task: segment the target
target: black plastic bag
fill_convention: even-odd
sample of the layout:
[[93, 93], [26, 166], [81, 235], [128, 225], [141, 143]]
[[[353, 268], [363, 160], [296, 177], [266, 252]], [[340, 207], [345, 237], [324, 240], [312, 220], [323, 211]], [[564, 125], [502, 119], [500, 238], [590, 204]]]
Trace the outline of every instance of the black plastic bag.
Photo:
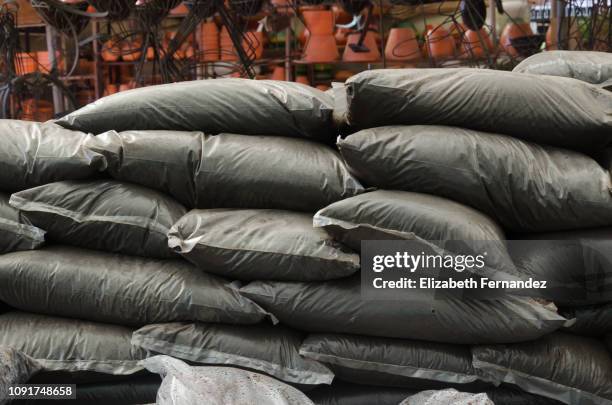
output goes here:
[[31, 225], [29, 221], [21, 215], [19, 211], [9, 205], [9, 195], [0, 192], [0, 254], [16, 251], [35, 249], [41, 247], [45, 241], [45, 232], [37, 227]]

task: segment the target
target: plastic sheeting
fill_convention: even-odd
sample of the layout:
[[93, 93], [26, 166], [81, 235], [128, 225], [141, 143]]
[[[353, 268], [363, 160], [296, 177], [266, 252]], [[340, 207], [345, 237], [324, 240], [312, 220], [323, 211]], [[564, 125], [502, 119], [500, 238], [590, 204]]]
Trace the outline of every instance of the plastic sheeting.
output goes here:
[[45, 241], [45, 232], [37, 227], [31, 225], [31, 223], [21, 215], [19, 211], [9, 205], [9, 195], [0, 192], [0, 254], [16, 251], [35, 249], [41, 247]]
[[147, 323], [191, 320], [236, 323], [258, 323], [266, 313], [254, 303], [240, 295], [226, 280], [205, 273], [181, 260], [166, 261], [140, 258], [60, 246], [54, 246], [40, 250], [13, 253], [0, 256], [0, 299], [14, 307], [22, 310], [91, 320], [116, 324], [143, 325]]
[[608, 145], [612, 139], [612, 93], [587, 83], [569, 78], [531, 75], [493, 70], [461, 68], [439, 69], [387, 69], [364, 71], [350, 78], [346, 81], [348, 101], [348, 122], [358, 130], [386, 125], [430, 124], [455, 126], [496, 133], [501, 133], [537, 143], [546, 144], [578, 150], [598, 150]]
[[102, 155], [85, 149], [83, 145], [92, 136], [81, 132], [67, 130], [55, 124], [13, 120], [0, 120], [0, 190], [9, 193], [60, 180], [79, 179], [89, 178], [106, 167], [106, 161]]
[[57, 123], [67, 128], [76, 129], [97, 134], [111, 130], [167, 130], [200, 131], [213, 134], [228, 132], [256, 135], [274, 135], [298, 137], [332, 141], [335, 133], [332, 119], [333, 101], [327, 94], [310, 86], [285, 81], [230, 79], [192, 81], [145, 87], [118, 93], [98, 100], [60, 119]]
[[40, 370], [40, 365], [34, 360], [28, 356], [14, 349], [6, 347], [0, 347], [0, 405], [4, 405], [8, 403], [9, 387], [14, 385], [27, 383], [31, 376]]
[[580, 335], [601, 337], [607, 334], [612, 334], [612, 301], [607, 304], [569, 308], [563, 308], [559, 311], [569, 319], [575, 319], [574, 323], [564, 329], [569, 332]]
[[132, 343], [150, 351], [202, 364], [235, 366], [265, 373], [286, 382], [304, 385], [330, 384], [334, 375], [329, 369], [316, 361], [302, 358], [298, 352], [303, 338], [301, 334], [288, 328], [280, 326], [260, 325], [240, 326], [217, 324], [168, 323], [164, 324], [148, 325], [134, 332]]
[[324, 363], [330, 367], [338, 379], [350, 382], [376, 385], [399, 386], [416, 389], [438, 388], [434, 386], [438, 383], [465, 384], [472, 383], [478, 379], [471, 364], [472, 358], [469, 346], [444, 344], [412, 340], [377, 338], [353, 335], [329, 334], [315, 334], [307, 336], [300, 349], [300, 355]]
[[335, 241], [322, 229], [313, 228], [311, 214], [277, 210], [210, 209], [190, 211], [173, 226], [168, 235], [169, 247], [203, 270], [234, 279], [247, 280], [264, 279], [302, 281], [319, 281], [349, 276], [359, 270], [359, 256]]
[[202, 157], [196, 176], [197, 208], [263, 208], [313, 212], [331, 203], [357, 194], [363, 191], [361, 184], [350, 174], [338, 152], [326, 145], [319, 144], [308, 140], [266, 136], [249, 136], [230, 134], [223, 134], [216, 136], [206, 136], [202, 149]]
[[509, 345], [476, 346], [472, 349], [474, 366], [482, 377], [495, 382], [501, 381], [517, 385], [525, 391], [556, 399], [567, 404], [594, 405], [605, 405], [612, 404], [612, 363], [610, 355], [601, 341], [590, 338], [576, 336], [560, 332], [556, 332], [535, 341]]
[[229, 367], [190, 367], [179, 360], [164, 356], [156, 356], [141, 362], [149, 371], [158, 373], [164, 377], [157, 398], [156, 405], [251, 405], [255, 404], [278, 405], [314, 405], [303, 393], [296, 389], [279, 381], [267, 376]]
[[478, 342], [513, 342], [534, 339], [558, 329], [567, 321], [555, 312], [529, 299], [513, 298], [497, 300], [436, 299], [421, 290], [413, 290], [410, 297], [404, 300], [384, 301], [366, 301], [361, 298], [360, 278], [356, 276], [352, 278], [316, 283], [278, 282], [252, 282], [240, 290], [242, 294], [252, 299], [274, 314], [282, 323], [308, 332], [325, 332], [348, 333], [452, 343], [474, 344]]
[[351, 171], [367, 185], [388, 189], [428, 193], [451, 199], [475, 208], [495, 219], [506, 228], [514, 231], [535, 232], [605, 226], [612, 225], [612, 199], [610, 174], [593, 159], [580, 153], [526, 142], [506, 136], [453, 127], [416, 125], [383, 127], [364, 130], [338, 141], [338, 146]]
[[612, 334], [609, 335], [605, 337], [605, 341], [607, 345], [611, 355], [612, 355]]
[[176, 201], [164, 194], [137, 185], [109, 180], [92, 181], [64, 181], [53, 183], [16, 193], [11, 196], [10, 204], [22, 211], [23, 215], [35, 225], [45, 230], [49, 239], [60, 243], [94, 249], [155, 258], [168, 258], [175, 257], [174, 253], [168, 248], [167, 233], [172, 225], [186, 213], [186, 209]]
[[491, 401], [485, 393], [481, 393], [475, 394], [460, 392], [454, 389], [445, 389], [447, 390], [429, 391], [421, 392], [410, 397], [401, 402], [399, 405], [494, 405], [493, 401]]
[[159, 131], [128, 131], [122, 132], [110, 131], [88, 139], [86, 143], [87, 148], [97, 153], [104, 155], [108, 163], [107, 171], [114, 179], [134, 183], [169, 194], [184, 205], [191, 208], [195, 206], [195, 174], [200, 161], [204, 134], [199, 132]]
[[132, 330], [126, 327], [71, 319], [51, 317], [20, 312], [10, 312], [0, 315], [0, 346], [7, 346], [23, 352], [36, 360], [45, 370], [68, 371], [94, 371], [108, 374], [121, 375], [130, 375], [143, 369], [137, 362], [146, 357], [146, 351], [130, 345]]
[[584, 51], [572, 51], [554, 50], [535, 54], [525, 59], [514, 68], [513, 72], [541, 75], [548, 75], [574, 78], [583, 81], [594, 84], [600, 84], [604, 87], [608, 87], [612, 88], [612, 54], [606, 52]]

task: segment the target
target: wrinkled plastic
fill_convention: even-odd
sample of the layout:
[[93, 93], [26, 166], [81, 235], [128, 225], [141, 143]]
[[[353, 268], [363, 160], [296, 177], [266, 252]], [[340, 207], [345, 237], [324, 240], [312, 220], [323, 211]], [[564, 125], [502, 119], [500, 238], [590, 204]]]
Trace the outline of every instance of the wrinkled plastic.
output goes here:
[[36, 249], [42, 246], [45, 241], [45, 232], [37, 227], [31, 225], [29, 221], [21, 215], [19, 211], [9, 205], [9, 195], [0, 192], [0, 254], [16, 251]]
[[612, 225], [612, 199], [610, 174], [593, 159], [580, 153], [548, 146], [542, 146], [505, 136], [454, 127], [416, 125], [383, 127], [364, 130], [338, 141], [338, 146], [350, 169], [365, 185], [388, 189], [421, 192], [445, 197], [470, 206], [490, 216], [506, 228], [514, 231], [537, 232], [605, 226]]
[[612, 54], [607, 52], [583, 51], [572, 51], [554, 50], [535, 54], [525, 59], [514, 68], [513, 72], [541, 75], [548, 75], [574, 78], [586, 82], [594, 84], [600, 84], [604, 87], [608, 88], [612, 88]]
[[191, 81], [145, 87], [122, 92], [100, 99], [60, 119], [56, 122], [65, 127], [99, 134], [111, 130], [121, 131], [130, 130], [164, 130], [201, 131], [212, 134], [230, 132], [253, 135], [276, 135], [332, 141], [335, 133], [332, 118], [333, 100], [323, 92], [312, 87], [292, 82], [265, 80], [225, 79]]
[[8, 404], [9, 387], [18, 384], [25, 384], [33, 375], [39, 371], [41, 367], [35, 360], [24, 354], [12, 348], [6, 347], [0, 347], [0, 405]]
[[377, 338], [353, 335], [331, 334], [312, 334], [307, 337], [300, 348], [300, 354], [304, 357], [324, 363], [330, 367], [338, 379], [350, 382], [367, 384], [391, 386], [400, 386], [418, 390], [431, 388], [436, 383], [467, 384], [476, 381], [477, 377], [471, 364], [471, 353], [468, 346], [454, 345], [413, 340]]
[[311, 401], [300, 391], [271, 377], [231, 367], [191, 367], [179, 360], [166, 356], [156, 356], [141, 362], [151, 372], [159, 373], [163, 378], [162, 384], [158, 392], [156, 405], [251, 405], [255, 404], [278, 405], [313, 405]]
[[494, 405], [493, 401], [489, 399], [486, 393], [481, 393], [475, 394], [460, 392], [454, 389], [447, 389], [443, 390], [436, 390], [424, 391], [407, 398], [398, 405]]
[[156, 131], [128, 131], [122, 132], [110, 131], [88, 139], [86, 145], [88, 149], [105, 156], [108, 163], [107, 171], [114, 179], [134, 183], [169, 194], [184, 205], [191, 208], [195, 206], [195, 174], [200, 161], [204, 136], [202, 132]]
[[472, 349], [474, 366], [482, 377], [493, 382], [505, 382], [517, 385], [525, 391], [555, 399], [568, 404], [593, 405], [607, 405], [612, 403], [612, 362], [609, 354], [603, 343], [599, 340], [571, 335], [566, 333], [556, 332], [535, 341], [509, 345], [476, 346]]
[[508, 135], [536, 143], [564, 147], [569, 149], [596, 151], [608, 145], [612, 139], [612, 93], [582, 81], [560, 77], [531, 75], [494, 70], [462, 68], [446, 68], [442, 69], [387, 69], [365, 71], [351, 77], [346, 81], [348, 102], [348, 121], [356, 130], [387, 125], [403, 125], [422, 124], [454, 126]]
[[132, 346], [130, 342], [132, 330], [126, 327], [78, 320], [18, 312], [11, 312], [0, 315], [0, 346], [7, 346], [23, 352], [37, 361], [47, 371], [93, 371], [116, 375], [130, 375], [143, 369], [137, 362], [146, 357], [147, 353], [142, 349]]
[[10, 193], [60, 180], [79, 179], [89, 178], [106, 167], [106, 161], [102, 155], [85, 149], [84, 142], [93, 136], [80, 132], [67, 130], [55, 124], [13, 120], [0, 120], [0, 191]]
[[41, 250], [13, 253], [0, 256], [0, 299], [10, 305], [21, 310], [60, 316], [72, 317], [115, 324], [142, 325], [149, 323], [193, 320], [201, 321], [251, 324], [260, 321], [266, 313], [251, 301], [240, 295], [226, 280], [204, 273], [183, 260], [155, 260], [61, 246], [53, 246]]
[[11, 196], [10, 204], [19, 209], [30, 222], [47, 232], [47, 238], [60, 243], [87, 248], [147, 257], [162, 258], [176, 257], [168, 247], [167, 234], [171, 226], [186, 213], [186, 209], [176, 201], [164, 194], [138, 185], [110, 180], [95, 180], [93, 181], [62, 181], [19, 192]]
[[135, 377], [122, 381], [92, 384], [81, 384], [77, 385], [76, 394], [76, 399], [70, 401], [70, 405], [131, 405], [154, 404], [161, 381], [158, 375], [145, 375], [147, 376]]
[[606, 304], [568, 308], [561, 308], [560, 311], [567, 319], [575, 319], [574, 323], [566, 327], [565, 330], [574, 334], [587, 336], [602, 337], [607, 334], [612, 334], [612, 301]]
[[312, 228], [312, 214], [299, 213], [281, 210], [211, 209], [207, 210], [193, 210], [178, 221], [171, 229], [168, 235], [169, 247], [205, 271], [234, 279], [245, 280], [267, 279], [278, 280], [307, 281], [325, 280], [349, 276], [359, 270], [359, 256], [335, 241], [322, 229]]
[[473, 344], [480, 342], [514, 342], [534, 339], [558, 329], [566, 320], [555, 312], [529, 299], [517, 298], [494, 300], [436, 299], [422, 290], [413, 290], [409, 299], [389, 301], [366, 301], [361, 298], [360, 278], [356, 276], [352, 278], [316, 283], [278, 282], [255, 281], [241, 288], [240, 292], [250, 298], [275, 315], [284, 324], [310, 332], [336, 332], [452, 343]]
[[202, 364], [235, 366], [265, 373], [286, 382], [305, 385], [330, 384], [334, 375], [329, 369], [316, 361], [302, 358], [298, 352], [304, 335], [283, 326], [257, 325], [243, 326], [203, 323], [166, 323], [146, 326], [134, 332], [132, 343], [150, 351]]
[[358, 194], [363, 191], [361, 184], [350, 174], [338, 152], [328, 146], [306, 140], [266, 136], [248, 136], [223, 133], [217, 136], [206, 136], [202, 151], [202, 157], [196, 176], [197, 208], [263, 208], [313, 212], [333, 202]]
[[605, 341], [609, 350], [611, 355], [612, 355], [612, 334], [609, 335], [605, 337]]

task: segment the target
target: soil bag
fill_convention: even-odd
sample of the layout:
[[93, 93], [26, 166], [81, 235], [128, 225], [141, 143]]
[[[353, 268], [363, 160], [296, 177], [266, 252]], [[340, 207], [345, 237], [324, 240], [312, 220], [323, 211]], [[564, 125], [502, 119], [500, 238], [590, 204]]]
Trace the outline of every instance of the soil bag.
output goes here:
[[362, 300], [360, 278], [356, 276], [352, 278], [316, 283], [278, 282], [255, 281], [245, 286], [240, 291], [272, 313], [283, 323], [297, 329], [314, 332], [345, 333], [463, 344], [473, 344], [477, 342], [514, 342], [534, 339], [560, 328], [567, 320], [550, 309], [529, 299], [519, 298], [492, 300], [436, 299], [422, 290], [413, 290], [405, 300], [372, 301]]
[[183, 260], [154, 260], [60, 246], [53, 246], [41, 250], [13, 253], [0, 256], [0, 300], [20, 310], [126, 325], [143, 325], [148, 323], [192, 320], [234, 323], [258, 323], [266, 313], [254, 303], [240, 295], [226, 280], [204, 273]]
[[105, 169], [106, 161], [102, 155], [85, 149], [83, 144], [93, 136], [80, 132], [67, 130], [55, 124], [12, 120], [0, 120], [0, 191], [10, 193], [49, 183], [60, 180], [86, 179]]
[[531, 75], [493, 70], [462, 68], [446, 68], [442, 69], [386, 69], [365, 71], [351, 77], [346, 81], [348, 102], [348, 121], [356, 130], [387, 125], [429, 124], [454, 126], [495, 133], [501, 133], [536, 143], [564, 147], [569, 149], [596, 151], [608, 145], [612, 139], [612, 94], [593, 85], [569, 78]]
[[34, 360], [28, 356], [14, 349], [7, 347], [0, 347], [0, 405], [5, 405], [9, 403], [8, 398], [9, 392], [9, 388], [17, 384], [26, 384], [32, 376], [40, 370], [40, 365]]
[[471, 364], [472, 358], [469, 346], [446, 344], [411, 340], [380, 338], [352, 335], [330, 334], [312, 334], [307, 337], [300, 348], [300, 354], [306, 358], [318, 361], [329, 366], [338, 379], [353, 383], [404, 387], [416, 390], [420, 390], [472, 383], [478, 379]]
[[179, 360], [166, 356], [155, 356], [142, 361], [143, 366], [151, 372], [159, 373], [163, 379], [157, 398], [156, 405], [251, 405], [255, 404], [278, 405], [313, 405], [311, 401], [300, 391], [271, 377], [231, 367], [191, 367]]
[[605, 226], [612, 225], [612, 199], [610, 174], [593, 159], [580, 153], [548, 146], [542, 146], [505, 136], [454, 127], [414, 125], [381, 127], [363, 130], [337, 142], [338, 146], [351, 171], [367, 185], [386, 189], [412, 191], [437, 195], [468, 205], [490, 216], [506, 228], [514, 231], [537, 232]]
[[510, 254], [517, 268], [521, 273], [538, 280], [547, 280], [547, 288], [541, 291], [543, 298], [553, 301], [560, 306], [581, 306], [608, 302], [612, 302], [612, 229], [608, 228], [537, 234], [519, 235], [515, 236], [518, 240], [508, 241], [507, 245]]
[[333, 100], [323, 92], [310, 86], [284, 81], [234, 79], [217, 79], [192, 81], [145, 87], [118, 93], [98, 100], [56, 121], [64, 127], [98, 134], [111, 130], [121, 131], [130, 130], [165, 130], [200, 131], [213, 134], [228, 132], [256, 135], [266, 134], [332, 141], [336, 133], [332, 120]]
[[223, 134], [216, 136], [205, 137], [201, 161], [196, 176], [197, 208], [263, 208], [313, 212], [331, 203], [361, 193], [363, 189], [359, 182], [350, 174], [338, 152], [328, 146], [305, 140], [265, 136], [250, 137], [242, 135]]
[[63, 181], [42, 186], [11, 195], [10, 204], [22, 211], [23, 215], [35, 225], [47, 231], [47, 238], [59, 243], [94, 249], [147, 257], [162, 258], [176, 257], [167, 245], [167, 233], [172, 225], [186, 213], [186, 209], [173, 199], [161, 193], [137, 185], [109, 180], [95, 181]]
[[434, 390], [424, 391], [407, 398], [398, 405], [495, 405], [488, 397], [486, 393], [481, 393], [475, 394], [460, 392], [454, 389], [447, 389], [443, 390]]
[[561, 308], [560, 313], [568, 319], [575, 319], [575, 322], [565, 328], [566, 331], [579, 335], [598, 337], [602, 337], [607, 334], [612, 334], [612, 302], [604, 304], [598, 305], [568, 308]]
[[283, 326], [272, 326], [266, 324], [243, 326], [202, 323], [166, 323], [146, 326], [134, 332], [132, 343], [149, 351], [166, 355], [201, 364], [234, 366], [264, 373], [286, 382], [304, 385], [330, 384], [334, 375], [329, 369], [316, 361], [302, 358], [298, 352], [304, 335]]
[[143, 369], [137, 362], [146, 357], [146, 352], [139, 348], [132, 346], [130, 342], [132, 330], [125, 327], [64, 318], [59, 318], [21, 312], [11, 312], [0, 315], [0, 346], [7, 346], [23, 352], [37, 361], [45, 370], [66, 371], [92, 371], [116, 375], [130, 375]]
[[405, 398], [416, 393], [416, 391], [405, 388], [395, 387], [386, 387], [352, 384], [340, 381], [336, 379], [332, 385], [322, 386], [306, 393], [311, 400], [317, 405], [397, 405]]
[[605, 341], [609, 350], [612, 356], [612, 334], [611, 334], [607, 336], [606, 335]]
[[205, 271], [240, 280], [270, 279], [275, 280], [310, 281], [334, 279], [351, 275], [359, 270], [359, 256], [335, 241], [322, 229], [312, 228], [312, 214], [301, 213], [279, 210], [208, 209], [191, 211], [177, 222], [171, 229], [168, 235], [169, 247]]
[[147, 375], [130, 378], [122, 381], [86, 384], [78, 384], [76, 390], [76, 399], [70, 401], [70, 405], [131, 405], [154, 404], [161, 381], [158, 375]]
[[609, 354], [603, 343], [599, 340], [557, 332], [535, 341], [509, 345], [497, 345], [473, 347], [474, 366], [482, 377], [494, 382], [505, 382], [517, 385], [525, 391], [556, 399], [567, 404], [594, 405], [607, 405], [612, 403], [612, 362]]
[[120, 132], [110, 131], [88, 139], [86, 144], [87, 148], [104, 156], [108, 163], [107, 171], [114, 179], [137, 184], [169, 194], [182, 204], [190, 208], [195, 206], [195, 174], [200, 161], [204, 136], [201, 132], [157, 131], [130, 131]]
[[554, 50], [535, 54], [525, 59], [514, 68], [513, 72], [525, 73], [539, 75], [545, 75], [567, 77], [573, 78], [593, 84], [600, 84], [606, 87], [612, 87], [612, 54], [606, 52], [584, 51], [572, 51]]
[[36, 249], [42, 246], [45, 241], [45, 232], [37, 227], [31, 225], [29, 221], [21, 215], [19, 211], [9, 205], [9, 195], [0, 192], [0, 254], [16, 251]]

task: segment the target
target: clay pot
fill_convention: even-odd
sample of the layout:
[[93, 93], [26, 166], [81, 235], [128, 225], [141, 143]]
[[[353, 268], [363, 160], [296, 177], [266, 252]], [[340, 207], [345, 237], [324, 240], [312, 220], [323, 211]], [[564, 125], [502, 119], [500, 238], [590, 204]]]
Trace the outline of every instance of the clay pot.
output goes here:
[[36, 60], [38, 64], [38, 70], [40, 70], [45, 73], [49, 73], [52, 69], [52, 65], [50, 60], [49, 53], [48, 51], [38, 51], [40, 52], [36, 52]]
[[308, 32], [307, 39], [302, 56], [302, 60], [312, 63], [326, 63], [335, 61], [339, 59], [339, 55], [334, 35], [334, 23], [333, 12], [329, 10], [304, 10], [303, 15]]
[[351, 30], [347, 28], [339, 28], [336, 30], [335, 37], [334, 35], [337, 45], [341, 46], [345, 46], [347, 41], [347, 37]]
[[284, 66], [275, 66], [271, 75], [270, 79], [273, 80], [285, 81], [285, 70]]
[[519, 52], [511, 45], [511, 39], [522, 37], [528, 35], [533, 35], [533, 32], [529, 23], [517, 23], [509, 22], [504, 28], [500, 37], [500, 45], [509, 56], [515, 57], [519, 56]]
[[378, 46], [376, 33], [372, 31], [367, 31], [363, 44], [363, 45], [368, 48], [368, 52], [354, 52], [349, 45], [358, 43], [361, 33], [352, 33], [348, 35], [347, 44], [344, 49], [343, 57], [343, 61], [348, 62], [376, 62], [381, 59], [381, 55]]
[[19, 75], [23, 75], [37, 71], [37, 65], [36, 54], [31, 55], [25, 52], [21, 52], [17, 53], [15, 57], [17, 65], [17, 72]]
[[295, 82], [307, 85], [311, 85], [310, 84], [308, 77], [305, 75], [298, 75], [295, 80]]
[[146, 59], [150, 61], [152, 61], [153, 60], [155, 56], [155, 52], [153, 47], [149, 46], [147, 49], [146, 55]]
[[245, 52], [249, 58], [253, 60], [259, 59], [263, 56], [264, 46], [265, 37], [263, 32], [259, 31], [250, 31], [245, 34], [245, 38], [242, 45]]
[[223, 26], [220, 33], [220, 60], [225, 61], [237, 61], [238, 59], [234, 46], [227, 28]]
[[184, 3], [180, 3], [178, 6], [171, 10], [169, 14], [172, 15], [186, 15], [189, 13], [189, 9], [187, 7]]
[[101, 52], [101, 56], [104, 61], [109, 62], [114, 62], [118, 61], [121, 55], [121, 48], [120, 44], [116, 41], [111, 39], [106, 42], [103, 46]]
[[410, 28], [392, 28], [389, 33], [389, 37], [386, 44], [385, 51], [385, 56], [388, 61], [416, 61], [420, 59], [422, 55], [419, 46], [415, 32]]
[[118, 92], [118, 86], [115, 84], [107, 84], [105, 89], [104, 92], [104, 96], [106, 96], [114, 94]]
[[201, 60], [205, 62], [211, 62], [218, 61], [220, 56], [220, 39], [219, 30], [215, 22], [211, 22], [202, 23], [201, 30], [200, 46], [202, 57], [201, 55]]
[[322, 91], [326, 91], [330, 89], [330, 86], [322, 84], [320, 84], [316, 86], [317, 89]]
[[121, 46], [121, 56], [124, 61], [136, 61], [140, 60], [142, 53], [141, 49], [143, 45], [137, 41], [124, 41]]
[[465, 58], [484, 58], [493, 51], [493, 45], [489, 35], [484, 28], [481, 28], [479, 32], [468, 29], [464, 34], [462, 44], [462, 50], [463, 52], [461, 56]]
[[425, 38], [425, 45], [426, 51], [430, 57], [436, 61], [440, 61], [453, 58], [455, 55], [455, 42], [448, 30], [441, 26], [434, 27], [428, 26]]

